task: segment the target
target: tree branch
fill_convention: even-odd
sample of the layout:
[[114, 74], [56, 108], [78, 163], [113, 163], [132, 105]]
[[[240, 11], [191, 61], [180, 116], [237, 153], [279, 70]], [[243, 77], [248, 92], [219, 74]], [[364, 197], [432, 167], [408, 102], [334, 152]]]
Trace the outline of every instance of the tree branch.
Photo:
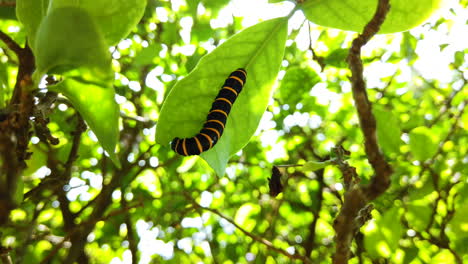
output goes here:
[[[372, 209], [368, 202], [374, 199], [383, 193], [390, 186], [390, 176], [392, 173], [392, 169], [383, 156], [378, 145], [376, 135], [376, 121], [372, 111], [372, 105], [368, 98], [365, 81], [363, 75], [363, 65], [361, 57], [361, 49], [379, 30], [390, 8], [389, 0], [379, 0], [377, 9], [372, 19], [365, 27], [363, 31], [353, 42], [349, 52], [347, 60], [352, 74], [350, 78], [352, 85], [352, 91], [360, 123], [360, 127], [363, 133], [365, 140], [365, 149], [369, 162], [375, 171], [375, 175], [371, 180], [369, 186], [361, 186], [354, 168], [349, 166], [345, 161], [338, 165], [344, 176], [345, 186], [346, 191], [343, 205], [333, 224], [336, 234], [335, 238], [336, 250], [333, 256], [333, 264], [343, 264], [347, 263], [351, 255], [351, 244], [358, 230], [365, 222], [368, 218]], [[338, 160], [341, 160], [341, 153], [337, 147]]]
[[392, 169], [383, 156], [378, 145], [376, 135], [376, 121], [372, 111], [372, 105], [368, 98], [366, 87], [363, 76], [363, 64], [361, 58], [361, 49], [379, 30], [390, 8], [389, 0], [379, 0], [378, 6], [373, 18], [365, 27], [363, 33], [358, 36], [353, 42], [349, 52], [347, 60], [352, 74], [350, 78], [352, 85], [353, 96], [359, 117], [360, 125], [362, 131], [365, 139], [365, 150], [369, 161], [374, 169], [376, 174], [371, 181], [370, 185], [364, 190], [367, 197], [372, 201], [387, 189], [390, 183], [390, 176], [392, 173]]
[[32, 81], [31, 76], [34, 69], [34, 58], [31, 51], [28, 47], [22, 48], [7, 35], [0, 30], [0, 39], [11, 49], [17, 54], [19, 62], [19, 66], [13, 95], [8, 106], [2, 115], [0, 121], [0, 212], [0, 226], [6, 223], [10, 211], [18, 205], [21, 201], [15, 200], [14, 196], [18, 189], [19, 178], [23, 176], [21, 174], [26, 165], [25, 160], [29, 159], [31, 153], [27, 151], [30, 137], [30, 117], [32, 116], [34, 105], [33, 96], [30, 91], [32, 87]]
[[23, 50], [13, 39], [2, 31], [0, 29], [0, 40], [2, 40], [7, 46], [10, 49], [19, 57], [21, 53]]

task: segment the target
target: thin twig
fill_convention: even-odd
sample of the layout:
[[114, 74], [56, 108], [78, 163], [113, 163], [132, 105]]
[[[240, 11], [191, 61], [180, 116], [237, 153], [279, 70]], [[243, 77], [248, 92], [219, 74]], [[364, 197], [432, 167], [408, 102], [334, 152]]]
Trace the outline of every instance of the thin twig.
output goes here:
[[324, 57], [320, 56], [318, 56], [313, 48], [312, 37], [310, 26], [311, 28], [311, 26], [309, 22], [307, 25], [308, 26], [309, 42], [309, 49], [312, 53], [312, 57], [320, 66], [322, 72], [326, 65], [324, 61]]
[[0, 40], [2, 40], [7, 46], [10, 49], [14, 52], [19, 56], [23, 49], [9, 36], [2, 31], [0, 29]]
[[152, 120], [151, 119], [139, 116], [131, 116], [126, 114], [125, 112], [121, 111], [120, 112], [120, 116], [122, 119], [135, 121], [143, 124], [145, 128], [146, 127], [151, 127], [155, 125], [156, 123]]
[[304, 165], [302, 164], [284, 164], [282, 165], [274, 165], [277, 167], [282, 167], [286, 168], [293, 167], [300, 167]]
[[256, 235], [255, 235], [248, 231], [244, 229], [234, 221], [231, 219], [225, 216], [221, 213], [215, 209], [210, 208], [208, 207], [204, 207], [202, 206], [192, 199], [192, 204], [193, 202], [194, 206], [213, 213], [224, 219], [233, 225], [243, 233], [254, 240], [265, 245], [266, 246], [270, 249], [286, 256], [291, 259], [297, 259], [303, 261], [303, 263], [311, 263], [311, 261], [308, 257], [297, 254], [292, 254], [283, 249], [274, 246], [272, 242]]

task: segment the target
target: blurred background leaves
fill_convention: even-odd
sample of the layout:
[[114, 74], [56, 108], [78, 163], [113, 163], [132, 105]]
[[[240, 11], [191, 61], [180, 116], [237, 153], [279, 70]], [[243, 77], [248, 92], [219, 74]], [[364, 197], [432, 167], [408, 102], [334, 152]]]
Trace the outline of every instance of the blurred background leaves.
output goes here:
[[[166, 146], [155, 143], [155, 125], [159, 120], [162, 104], [177, 80], [188, 75], [202, 57], [237, 32], [260, 21], [249, 21], [249, 14], [233, 15], [232, 10], [241, 10], [229, 1], [148, 1], [142, 18], [126, 37], [118, 42], [109, 41], [114, 77], [115, 98], [120, 108], [120, 120], [111, 124], [120, 135], [118, 145], [121, 168], [114, 166], [98, 142], [97, 133], [79, 132], [83, 121], [77, 113], [78, 107], [70, 98], [59, 96], [52, 106], [47, 127], [61, 143], [53, 145], [35, 135], [31, 138], [29, 168], [23, 172], [24, 200], [18, 208], [12, 211], [8, 225], [1, 228], [0, 244], [10, 249], [9, 254], [15, 263], [66, 263], [71, 260], [81, 263], [301, 263], [252, 239], [229, 222], [233, 221], [249, 232], [292, 254], [308, 255], [314, 263], [329, 263], [333, 250], [333, 221], [341, 205], [343, 190], [341, 175], [335, 166], [329, 166], [314, 172], [292, 167], [283, 170], [284, 191], [275, 198], [269, 196], [268, 179], [273, 164], [302, 164], [312, 160], [328, 160], [331, 148], [341, 143], [350, 153], [349, 161], [365, 183], [373, 174], [365, 156], [363, 141], [353, 103], [345, 52], [355, 34], [308, 23], [300, 12], [290, 19], [285, 51], [273, 96], [256, 132], [247, 145], [230, 159], [224, 176], [218, 175], [199, 157], [181, 158]], [[374, 203], [373, 219], [362, 228], [353, 246], [355, 257], [350, 262], [399, 263], [462, 263], [467, 261], [466, 212], [468, 161], [468, 115], [465, 110], [468, 93], [467, 82], [466, 41], [456, 41], [457, 32], [466, 32], [466, 1], [460, 1], [449, 7], [442, 15], [408, 32], [377, 36], [364, 48], [365, 75], [378, 124], [378, 137], [384, 153], [395, 169], [391, 188]], [[8, 104], [15, 82], [19, 59], [0, 41], [0, 107]], [[0, 1], [0, 29], [23, 46], [31, 29], [22, 26], [11, 14], [11, 8]], [[291, 11], [292, 3], [277, 3], [279, 9]], [[205, 208], [217, 210], [223, 217]], [[42, 90], [37, 97], [45, 96]]]

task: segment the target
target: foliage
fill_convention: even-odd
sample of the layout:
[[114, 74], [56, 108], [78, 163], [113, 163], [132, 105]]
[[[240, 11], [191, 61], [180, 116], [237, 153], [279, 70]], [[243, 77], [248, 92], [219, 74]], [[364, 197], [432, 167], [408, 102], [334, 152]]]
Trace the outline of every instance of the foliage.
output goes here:
[[[456, 41], [451, 31], [463, 32], [468, 21], [463, 15], [468, 2], [453, 3], [449, 11], [410, 31], [402, 32], [421, 24], [438, 8], [442, 1], [432, 1], [412, 7], [407, 1], [392, 0], [390, 10], [379, 33], [400, 32], [374, 36], [361, 52], [367, 96], [375, 123], [373, 134], [378, 152], [369, 151], [367, 129], [372, 128], [372, 122], [362, 122], [361, 97], [357, 96], [353, 63], [346, 61], [357, 34], [341, 30], [361, 31], [373, 16], [378, 1], [271, 1], [271, 7], [287, 10], [282, 16], [251, 24], [248, 16], [230, 16], [239, 3], [235, 1], [137, 1], [0, 0], [0, 197], [0, 262], [32, 263], [330, 263], [341, 256], [350, 257], [349, 263], [462, 263], [468, 261], [467, 208], [468, 115], [467, 46]], [[229, 115], [225, 132], [216, 146], [199, 157], [180, 157], [168, 147], [173, 137], [189, 137], [198, 132], [214, 97], [228, 74], [240, 66], [248, 69], [247, 83]], [[340, 253], [340, 218], [348, 212], [350, 201], [356, 201], [353, 190], [367, 190], [379, 176], [379, 168], [375, 168], [375, 156], [381, 156], [393, 168], [389, 188], [363, 203], [352, 207], [357, 213], [348, 224], [351, 230], [349, 246], [352, 256]], [[280, 194], [275, 197], [269, 195], [269, 177], [279, 181]], [[279, 172], [272, 178], [270, 173], [273, 166]], [[252, 6], [261, 1], [249, 1]]]

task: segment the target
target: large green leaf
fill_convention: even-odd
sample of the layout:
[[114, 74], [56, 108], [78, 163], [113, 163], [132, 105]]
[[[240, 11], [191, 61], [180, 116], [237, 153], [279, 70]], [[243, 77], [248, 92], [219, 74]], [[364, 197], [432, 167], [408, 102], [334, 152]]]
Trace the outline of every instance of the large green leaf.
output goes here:
[[416, 160], [424, 161], [432, 157], [436, 153], [438, 146], [435, 138], [432, 134], [431, 130], [426, 127], [418, 127], [414, 129], [409, 133], [409, 141], [410, 149]]
[[[358, 32], [362, 32], [363, 28], [372, 18], [375, 12], [377, 6], [378, 0], [363, 0], [359, 1], [351, 0], [310, 0], [305, 2], [302, 8], [308, 20], [319, 25]], [[379, 33], [388, 33], [404, 31], [408, 30], [419, 25], [429, 18], [433, 12], [441, 6], [443, 0], [420, 0], [416, 1], [396, 0], [390, 0], [391, 8], [384, 22]]]
[[36, 44], [34, 50], [36, 61], [36, 68], [35, 77], [36, 83], [45, 73], [60, 73], [66, 75], [77, 75], [90, 81], [97, 82], [111, 80], [113, 76], [111, 66], [111, 58], [103, 38], [93, 20], [86, 11], [80, 8], [70, 7], [61, 8], [55, 9], [44, 18], [37, 32]]
[[395, 153], [399, 153], [400, 145], [402, 141], [400, 137], [401, 137], [401, 132], [399, 122], [397, 117], [391, 112], [376, 104], [373, 110], [376, 118], [377, 124], [377, 138], [380, 145], [384, 153], [388, 154]]
[[93, 83], [89, 83], [82, 79], [68, 78], [53, 86], [49, 86], [48, 89], [64, 94], [78, 111], [94, 133], [104, 149], [116, 166], [120, 167], [119, 161], [115, 153], [115, 147], [117, 143], [119, 135], [119, 108], [114, 98], [115, 94], [114, 89], [111, 85], [103, 86]]
[[18, 19], [23, 25], [25, 30], [28, 37], [28, 41], [31, 47], [35, 46], [36, 33], [39, 27], [41, 21], [46, 14], [49, 3], [49, 0], [16, 0], [16, 15]]
[[364, 242], [366, 249], [371, 256], [375, 258], [380, 257], [385, 257], [387, 258], [391, 256], [391, 254], [395, 254], [399, 247], [399, 241], [402, 236], [404, 231], [401, 222], [394, 220], [399, 219], [400, 213], [398, 208], [394, 207], [384, 213], [381, 217], [377, 217], [376, 223], [369, 223], [364, 231], [365, 235]]
[[408, 206], [408, 211], [406, 215], [406, 217], [409, 223], [411, 228], [420, 231], [424, 230], [428, 225], [431, 220], [432, 209], [429, 205], [429, 201], [419, 200], [417, 201], [412, 201]]
[[255, 131], [265, 110], [272, 93], [272, 87], [278, 72], [284, 51], [287, 31], [287, 18], [279, 18], [260, 23], [247, 29], [232, 37], [209, 54], [202, 58], [196, 68], [186, 77], [177, 83], [168, 96], [162, 109], [156, 131], [156, 141], [166, 146], [175, 137], [192, 137], [199, 132], [205, 120], [212, 103], [224, 81], [231, 72], [240, 67], [244, 67], [247, 72], [247, 79], [245, 87], [231, 110], [223, 135], [213, 149], [206, 152], [201, 155], [219, 175], [223, 175], [229, 157], [245, 146]]
[[88, 12], [95, 21], [98, 27], [103, 34], [105, 40], [108, 45], [115, 45], [123, 38], [127, 36], [140, 20], [144, 13], [147, 1], [145, 0], [82, 0], [78, 1], [62, 0], [54, 0], [52, 3], [52, 9], [63, 7], [77, 7], [82, 8]]
[[57, 9], [68, 7], [72, 7], [84, 9], [93, 19], [99, 29], [102, 33], [107, 45], [115, 45], [123, 38], [127, 36], [131, 30], [135, 27], [143, 15], [147, 2], [146, 0], [82, 0], [78, 1], [62, 0], [53, 0], [49, 6], [49, 0], [17, 0], [16, 14], [18, 18], [23, 24], [31, 47], [35, 47], [36, 34], [42, 19], [49, 13]]

